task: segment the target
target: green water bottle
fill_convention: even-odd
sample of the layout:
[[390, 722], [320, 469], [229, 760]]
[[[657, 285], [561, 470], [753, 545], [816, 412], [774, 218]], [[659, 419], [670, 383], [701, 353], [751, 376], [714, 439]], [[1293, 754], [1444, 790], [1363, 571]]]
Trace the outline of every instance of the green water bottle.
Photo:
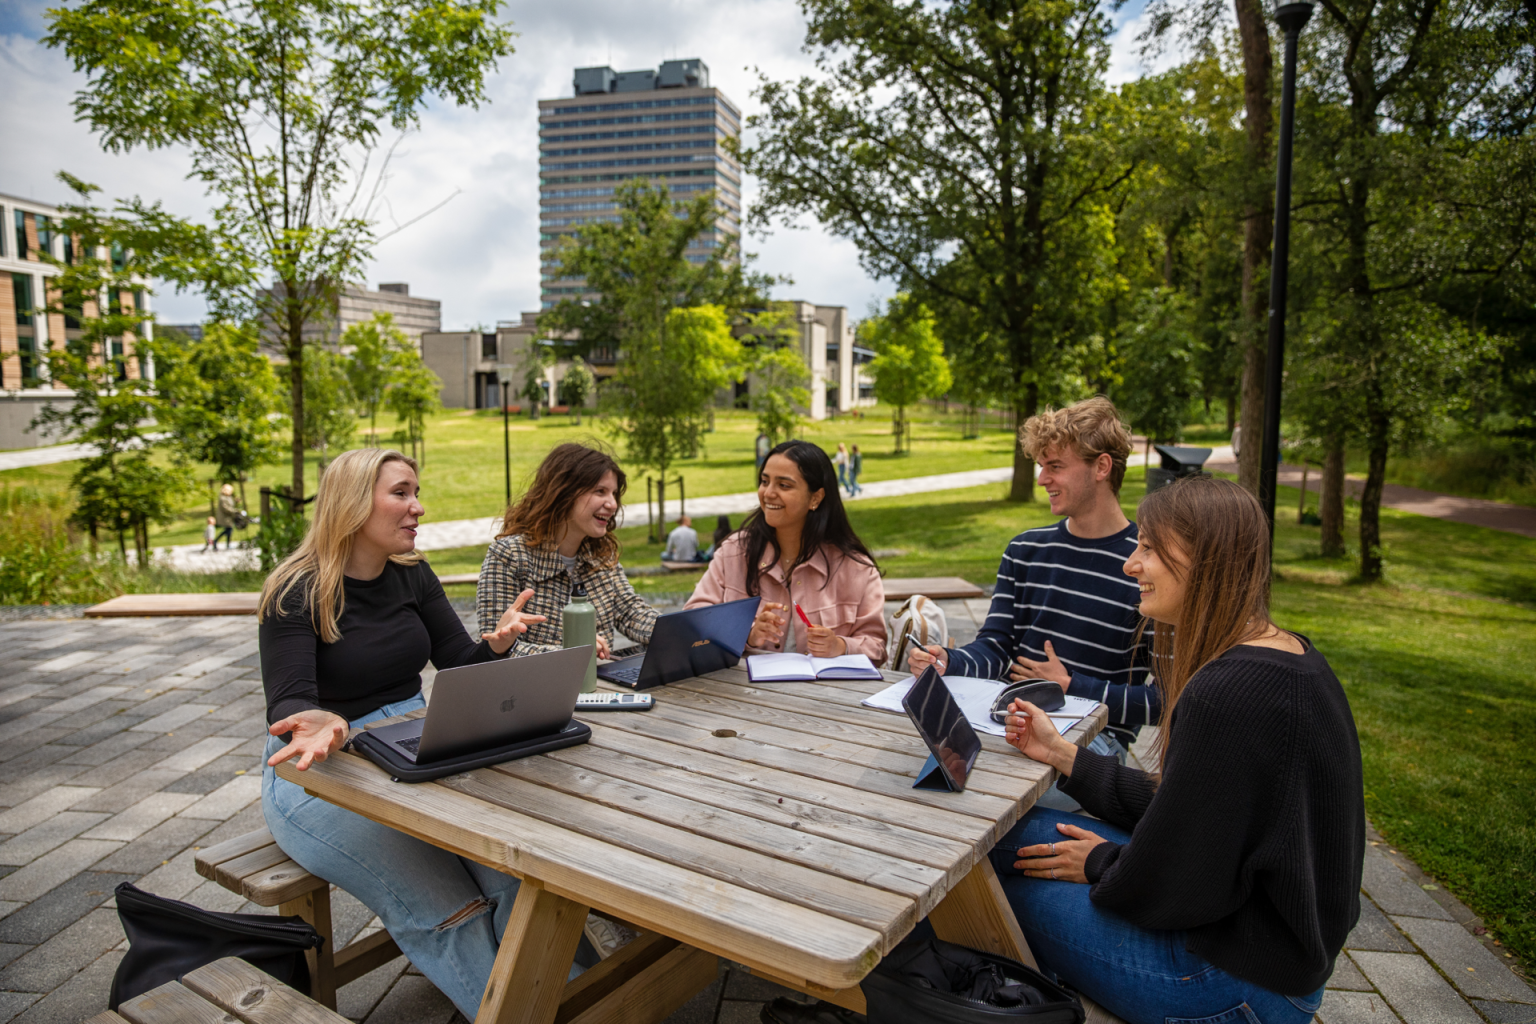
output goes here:
[[596, 628], [596, 610], [587, 598], [583, 587], [578, 584], [574, 586], [569, 603], [564, 607], [562, 614], [562, 635], [564, 648], [570, 648], [594, 644], [594, 650], [588, 664], [582, 686], [582, 692], [594, 692], [596, 688], [596, 655], [595, 650]]

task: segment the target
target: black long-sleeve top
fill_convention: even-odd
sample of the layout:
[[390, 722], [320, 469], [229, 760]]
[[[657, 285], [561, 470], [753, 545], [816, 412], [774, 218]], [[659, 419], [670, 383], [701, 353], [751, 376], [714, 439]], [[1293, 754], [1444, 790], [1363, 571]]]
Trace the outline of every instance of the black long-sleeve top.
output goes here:
[[1187, 931], [1187, 948], [1228, 973], [1270, 990], [1297, 997], [1317, 991], [1329, 977], [1344, 940], [1358, 919], [1365, 833], [1361, 756], [1352, 715], [1344, 691], [1322, 655], [1302, 636], [1305, 649], [1301, 655], [1248, 645], [1233, 648], [1194, 674], [1176, 705], [1160, 784], [1146, 773], [1120, 766], [1114, 758], [1079, 749], [1071, 776], [1061, 786], [1090, 812], [1133, 833], [1128, 844], [1103, 843], [1091, 851], [1085, 867], [1094, 903], [1148, 929]]
[[486, 642], [472, 640], [426, 561], [404, 566], [391, 561], [379, 577], [367, 581], [344, 577], [344, 608], [337, 624], [342, 637], [334, 644], [323, 643], [312, 624], [306, 603], [308, 590], [303, 581], [291, 590], [279, 614], [267, 616], [259, 628], [260, 657], [269, 724], [300, 711], [321, 708], [351, 721], [379, 707], [413, 697], [421, 688], [421, 670], [429, 660], [440, 669], [498, 659]]

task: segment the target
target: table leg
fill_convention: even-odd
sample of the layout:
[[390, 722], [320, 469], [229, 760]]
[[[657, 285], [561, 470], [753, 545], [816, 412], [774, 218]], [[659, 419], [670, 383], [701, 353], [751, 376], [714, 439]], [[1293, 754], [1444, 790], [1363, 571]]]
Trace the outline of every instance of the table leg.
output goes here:
[[525, 877], [520, 887], [476, 1019], [476, 1024], [550, 1024], [555, 1020], [589, 908], [545, 889], [535, 878]]
[[983, 856], [966, 876], [929, 915], [929, 921], [940, 939], [1016, 960], [1038, 970], [1037, 965], [988, 857]]

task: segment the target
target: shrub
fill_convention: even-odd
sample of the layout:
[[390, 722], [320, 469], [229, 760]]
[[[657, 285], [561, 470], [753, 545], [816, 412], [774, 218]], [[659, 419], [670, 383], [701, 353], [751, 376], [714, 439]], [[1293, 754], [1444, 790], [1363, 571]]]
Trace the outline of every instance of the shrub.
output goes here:
[[0, 604], [94, 603], [124, 592], [122, 562], [102, 559], [93, 554], [77, 532], [69, 524], [72, 509], [65, 495], [43, 493], [31, 487], [15, 488], [7, 486], [0, 490], [0, 514], [6, 525], [0, 532]]

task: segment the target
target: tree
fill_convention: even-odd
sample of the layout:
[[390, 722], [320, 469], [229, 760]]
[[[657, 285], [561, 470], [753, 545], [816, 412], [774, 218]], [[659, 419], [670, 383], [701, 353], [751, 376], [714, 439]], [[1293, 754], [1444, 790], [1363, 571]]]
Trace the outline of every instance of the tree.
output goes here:
[[[270, 324], [287, 362], [292, 420], [292, 491], [300, 497], [304, 488], [306, 327], [327, 318], [342, 282], [356, 279], [376, 240], [374, 218], [385, 178], [378, 152], [385, 124], [402, 133], [415, 125], [431, 96], [474, 107], [485, 97], [484, 78], [511, 49], [511, 28], [494, 20], [500, 0], [438, 0], [430, 4], [388, 0], [87, 0], [77, 5], [50, 9], [47, 44], [61, 47], [89, 81], [74, 99], [77, 118], [90, 124], [108, 151], [184, 146], [191, 152], [192, 175], [217, 197], [214, 250], [184, 264], [182, 279], [204, 288], [219, 319]], [[165, 218], [158, 209], [137, 206], [147, 222]]]
[[82, 458], [70, 481], [78, 497], [72, 520], [89, 531], [94, 542], [102, 527], [116, 532], [120, 554], [126, 561], [126, 536], [132, 535], [139, 568], [148, 567], [150, 525], [174, 518], [176, 499], [191, 485], [184, 467], [162, 465], [154, 459], [154, 423], [166, 409], [153, 380], [147, 349], [141, 347], [152, 316], [138, 307], [133, 297], [155, 273], [165, 246], [176, 241], [140, 231], [88, 203], [96, 187], [61, 174], [81, 199], [64, 207], [62, 230], [74, 241], [72, 262], [64, 263], [46, 257], [59, 271], [51, 280], [49, 312], [79, 324], [78, 336], [49, 351], [49, 375], [74, 393], [73, 403], [66, 408], [48, 404], [32, 424], [59, 428], [95, 452]]
[[906, 408], [925, 398], [935, 398], [946, 394], [952, 386], [951, 371], [941, 343], [934, 333], [934, 320], [927, 308], [904, 295], [898, 295], [890, 301], [887, 313], [867, 319], [858, 326], [858, 337], [877, 354], [866, 366], [873, 379], [876, 398], [894, 406], [893, 427], [896, 454], [910, 450], [910, 428], [905, 415]]
[[576, 356], [560, 382], [560, 394], [562, 402], [567, 405], [574, 415], [576, 425], [580, 427], [583, 407], [596, 390], [596, 379], [590, 367], [583, 359]]
[[1136, 299], [1135, 310], [1116, 342], [1123, 381], [1112, 397], [1133, 428], [1142, 431], [1150, 441], [1171, 443], [1180, 441], [1186, 412], [1199, 387], [1197, 372], [1199, 351], [1190, 302], [1177, 291], [1156, 288], [1145, 291]]
[[540, 405], [550, 398], [544, 387], [547, 378], [548, 369], [554, 361], [554, 356], [548, 347], [541, 345], [536, 341], [531, 345], [525, 365], [524, 376], [520, 397], [527, 399], [530, 404], [530, 414], [533, 419], [538, 420]]
[[346, 366], [346, 372], [352, 393], [369, 421], [369, 446], [377, 447], [377, 414], [398, 365], [400, 353], [415, 349], [408, 336], [394, 325], [393, 314], [377, 310], [369, 322], [350, 325], [341, 335], [341, 345], [352, 350]]
[[302, 436], [305, 447], [319, 453], [318, 473], [322, 474], [334, 455], [353, 447], [357, 421], [355, 412], [356, 400], [347, 377], [347, 358], [329, 348], [315, 346], [305, 361], [303, 390], [307, 400], [300, 409], [290, 408], [290, 416], [302, 419]]
[[807, 387], [811, 377], [800, 350], [800, 331], [789, 303], [770, 303], [764, 310], [747, 314], [743, 338], [748, 346], [746, 364], [749, 381], [748, 408], [757, 414], [759, 432], [767, 436], [773, 445], [793, 437], [800, 423], [802, 410], [808, 407], [811, 395]]
[[741, 345], [732, 335], [725, 310], [718, 305], [673, 309], [655, 334], [632, 334], [622, 361], [603, 394], [603, 407], [610, 416], [609, 431], [616, 441], [622, 441], [630, 461], [657, 469], [662, 481], [659, 493], [660, 521], [665, 522], [665, 485], [668, 469], [677, 461], [699, 451], [706, 422], [705, 407], [717, 391], [738, 379], [744, 360]]
[[409, 347], [397, 354], [385, 402], [400, 420], [401, 428], [396, 435], [396, 443], [409, 444], [413, 458], [417, 458], [419, 446], [421, 464], [425, 466], [425, 418], [442, 409], [441, 397], [442, 381], [424, 362], [414, 349]]
[[[748, 119], [760, 141], [742, 150], [744, 164], [761, 182], [762, 194], [750, 217], [760, 227], [810, 214], [832, 232], [853, 240], [869, 273], [895, 279], [932, 310], [957, 345], [986, 346], [977, 357], [1006, 368], [1005, 400], [1023, 422], [1069, 378], [1080, 377], [1079, 347], [1092, 332], [1103, 289], [1115, 286], [1107, 261], [1114, 221], [1108, 203], [1134, 166], [1118, 144], [1115, 98], [1102, 88], [1111, 31], [1107, 5], [1096, 0], [961, 2], [927, 5], [889, 0], [806, 0], [809, 47], [817, 50], [821, 76], [790, 83], [765, 82], [758, 93], [766, 112]], [[1033, 463], [1016, 451], [1011, 498], [1033, 498]]]
[[205, 324], [202, 340], [178, 339], [163, 331], [152, 347], [156, 361], [158, 393], [163, 402], [159, 420], [172, 434], [172, 444], [183, 461], [213, 464], [218, 481], [239, 485], [242, 506], [246, 504], [244, 481], [257, 466], [279, 461], [283, 453], [274, 422], [283, 407], [283, 393], [269, 361], [260, 354], [254, 329], [218, 322]]

